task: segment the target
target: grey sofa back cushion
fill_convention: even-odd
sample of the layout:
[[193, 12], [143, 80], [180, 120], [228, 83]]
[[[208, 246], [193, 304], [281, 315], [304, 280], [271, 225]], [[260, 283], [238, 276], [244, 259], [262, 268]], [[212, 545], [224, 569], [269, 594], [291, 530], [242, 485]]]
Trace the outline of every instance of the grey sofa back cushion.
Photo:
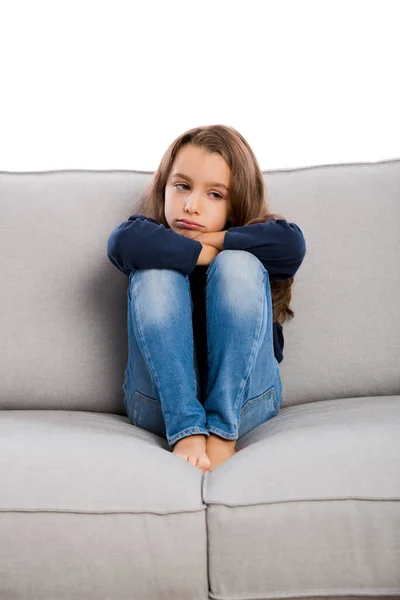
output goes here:
[[[27, 173], [0, 173], [0, 409], [57, 409], [108, 412], [125, 415], [122, 386], [127, 356], [126, 300], [127, 278], [112, 265], [107, 256], [107, 239], [112, 230], [136, 210], [137, 199], [153, 178], [150, 172], [70, 170], [66, 171]], [[300, 226], [307, 241], [307, 254], [294, 280], [291, 305], [296, 317], [284, 325], [284, 358], [280, 366], [283, 385], [283, 406], [343, 397], [394, 395], [400, 391], [400, 159], [375, 163], [334, 165], [264, 172], [270, 209]]]

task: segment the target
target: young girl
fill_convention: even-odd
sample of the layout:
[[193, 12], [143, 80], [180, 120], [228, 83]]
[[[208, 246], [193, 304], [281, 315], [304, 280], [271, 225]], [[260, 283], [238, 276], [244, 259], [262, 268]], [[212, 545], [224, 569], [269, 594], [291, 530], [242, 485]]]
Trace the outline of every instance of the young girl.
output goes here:
[[295, 314], [289, 306], [294, 275], [302, 263], [306, 250], [305, 240], [300, 227], [269, 211], [265, 201], [263, 175], [252, 149], [239, 132], [229, 126], [213, 125], [193, 128], [179, 136], [166, 151], [148, 189], [141, 197], [135, 213], [113, 230], [107, 243], [108, 257], [115, 266], [128, 276], [128, 313], [127, 318], [129, 353], [123, 386], [127, 416], [133, 424], [166, 438], [173, 452], [203, 472], [212, 470], [234, 454], [236, 440], [277, 414], [282, 402], [282, 387], [279, 364], [283, 358], [283, 323]]

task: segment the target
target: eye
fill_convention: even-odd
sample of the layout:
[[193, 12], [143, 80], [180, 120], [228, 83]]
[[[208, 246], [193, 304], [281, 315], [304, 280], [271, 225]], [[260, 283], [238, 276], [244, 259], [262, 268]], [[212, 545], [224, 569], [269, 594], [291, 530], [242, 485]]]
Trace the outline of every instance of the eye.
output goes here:
[[[211, 192], [211, 194], [214, 194], [214, 197], [217, 196], [217, 199], [222, 199], [222, 195], [219, 194], [214, 192]], [[189, 187], [188, 184], [182, 183], [178, 184], [175, 184], [174, 187], [183, 186]]]

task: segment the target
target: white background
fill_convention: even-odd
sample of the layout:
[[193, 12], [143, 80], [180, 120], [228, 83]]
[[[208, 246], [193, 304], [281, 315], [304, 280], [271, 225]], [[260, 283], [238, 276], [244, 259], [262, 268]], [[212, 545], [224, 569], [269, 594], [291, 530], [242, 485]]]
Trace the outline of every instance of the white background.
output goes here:
[[237, 128], [251, 145], [263, 170], [349, 162], [367, 162], [400, 157], [399, 80], [400, 62], [399, 1], [320, 0], [316, 1], [209, 0], [121, 1], [62, 0], [0, 1], [0, 171], [31, 171], [65, 169], [134, 170], [155, 171], [167, 146], [186, 129], [205, 124], [226, 124]]

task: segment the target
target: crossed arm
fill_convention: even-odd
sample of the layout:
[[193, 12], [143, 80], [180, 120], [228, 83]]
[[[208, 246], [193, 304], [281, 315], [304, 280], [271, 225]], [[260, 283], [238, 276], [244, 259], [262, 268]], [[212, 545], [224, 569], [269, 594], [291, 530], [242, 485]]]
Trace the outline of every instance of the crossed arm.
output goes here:
[[208, 232], [199, 234], [196, 238], [192, 238], [201, 243], [209, 245], [214, 247], [220, 251], [224, 250], [223, 245], [224, 238], [227, 230], [216, 232]]

